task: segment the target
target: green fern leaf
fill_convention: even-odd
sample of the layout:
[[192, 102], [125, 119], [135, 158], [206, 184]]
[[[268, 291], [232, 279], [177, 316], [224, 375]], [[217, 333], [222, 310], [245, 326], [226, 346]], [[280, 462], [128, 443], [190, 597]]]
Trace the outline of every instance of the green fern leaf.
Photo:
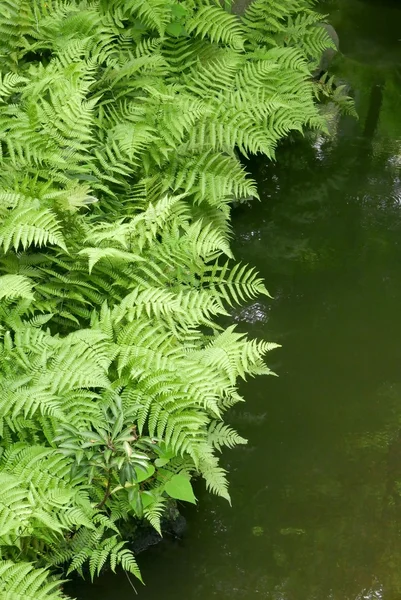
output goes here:
[[0, 276], [0, 298], [16, 299], [17, 298], [24, 298], [31, 301], [34, 297], [32, 290], [32, 281], [28, 278], [24, 276], [20, 275], [13, 275], [4, 275]]
[[52, 211], [48, 209], [42, 210], [30, 207], [18, 208], [7, 218], [3, 220], [0, 229], [0, 245], [6, 253], [12, 246], [16, 251], [21, 245], [24, 250], [29, 246], [33, 244], [39, 247], [49, 244], [58, 246], [66, 250], [64, 239], [61, 233], [61, 229], [60, 225]]
[[210, 6], [204, 6], [187, 22], [187, 30], [189, 33], [193, 32], [202, 37], [208, 37], [213, 42], [221, 42], [230, 45], [236, 49], [243, 49], [245, 42], [245, 37], [239, 22], [235, 16], [228, 13], [218, 6], [208, 5]]
[[50, 577], [48, 571], [44, 569], [37, 569], [32, 564], [21, 562], [16, 564], [11, 561], [4, 560], [0, 562], [0, 589], [2, 600], [61, 600], [65, 597], [59, 588], [63, 582], [59, 580], [55, 580]]

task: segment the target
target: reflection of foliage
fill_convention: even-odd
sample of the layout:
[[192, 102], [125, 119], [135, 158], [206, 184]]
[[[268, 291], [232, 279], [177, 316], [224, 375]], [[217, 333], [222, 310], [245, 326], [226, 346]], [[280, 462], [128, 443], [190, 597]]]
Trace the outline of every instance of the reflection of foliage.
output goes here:
[[[252, 240], [253, 248], [263, 247], [264, 258], [268, 260], [271, 269], [288, 270], [300, 265], [307, 270], [314, 270], [324, 268], [328, 261], [335, 260], [330, 242], [331, 230], [330, 221], [333, 215], [333, 198], [343, 193], [352, 163], [352, 157], [345, 166], [341, 158], [344, 149], [337, 140], [313, 135], [303, 142], [297, 142], [296, 153], [292, 144], [287, 144], [280, 149], [278, 165], [273, 168], [269, 165], [261, 162], [257, 164], [255, 172], [258, 180], [264, 183], [258, 187], [264, 206], [262, 210], [267, 214], [264, 219], [258, 218], [257, 228], [248, 229], [246, 215], [238, 225], [237, 230], [240, 238], [244, 243]], [[295, 153], [298, 158], [297, 162], [292, 159]]]
[[347, 85], [336, 81], [335, 75], [329, 75], [329, 73], [324, 73], [319, 79], [316, 93], [319, 100], [329, 100], [332, 105], [340, 114], [349, 115], [357, 118], [357, 113], [355, 109], [354, 99], [347, 94]]
[[[252, 219], [252, 213], [242, 219], [238, 229], [241, 241], [253, 240], [253, 246], [263, 246], [266, 259], [274, 270], [287, 271], [301, 265], [308, 270], [324, 269], [330, 264], [342, 265], [342, 254], [334, 251], [340, 235], [342, 246], [347, 246], [350, 254], [382, 254], [389, 251], [389, 231], [393, 230], [401, 189], [398, 178], [400, 159], [400, 143], [396, 140], [401, 134], [398, 106], [401, 86], [394, 72], [384, 72], [379, 76], [375, 69], [348, 59], [337, 63], [337, 75], [351, 83], [356, 95], [360, 122], [347, 118], [339, 120], [333, 115], [331, 126], [333, 136], [329, 137], [319, 134], [312, 134], [305, 140], [295, 142], [297, 150], [287, 141], [278, 152], [279, 163], [274, 168], [261, 160], [253, 166], [257, 179], [264, 182], [258, 186], [264, 204], [264, 219], [257, 218], [257, 226], [247, 230], [247, 219]], [[351, 145], [349, 138], [350, 133], [354, 137]], [[386, 212], [381, 211], [385, 202]]]
[[401, 138], [400, 100], [401, 80], [401, 76], [395, 72], [391, 72], [387, 74], [383, 93], [383, 100], [379, 124], [379, 133], [381, 137], [393, 139]]

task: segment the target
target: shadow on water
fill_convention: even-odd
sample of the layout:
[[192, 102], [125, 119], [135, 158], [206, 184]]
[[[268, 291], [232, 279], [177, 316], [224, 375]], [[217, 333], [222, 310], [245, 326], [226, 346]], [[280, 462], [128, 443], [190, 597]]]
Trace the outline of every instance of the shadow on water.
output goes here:
[[[183, 541], [168, 540], [138, 557], [147, 587], [136, 586], [143, 600], [201, 599], [348, 600], [378, 599], [397, 600], [401, 598], [401, 108], [401, 11], [396, 2], [338, 0], [323, 3], [322, 10], [330, 13], [341, 37], [343, 57], [336, 64], [337, 75], [350, 83], [355, 95], [360, 116], [359, 122], [346, 118], [334, 124], [334, 136], [329, 140], [320, 136], [289, 142], [280, 149], [278, 165], [255, 161], [251, 167], [258, 181], [262, 201], [234, 211], [236, 258], [255, 264], [265, 278], [274, 300], [267, 303], [260, 299], [234, 315], [241, 329], [251, 334], [284, 344], [270, 359], [280, 378], [255, 379], [244, 386], [247, 404], [231, 413], [231, 421], [249, 440], [249, 445], [230, 452], [224, 457], [230, 474], [233, 509], [199, 489], [199, 508], [187, 510], [188, 532]], [[125, 575], [105, 575], [92, 586], [80, 584], [69, 592], [81, 600], [109, 600], [136, 596]]]

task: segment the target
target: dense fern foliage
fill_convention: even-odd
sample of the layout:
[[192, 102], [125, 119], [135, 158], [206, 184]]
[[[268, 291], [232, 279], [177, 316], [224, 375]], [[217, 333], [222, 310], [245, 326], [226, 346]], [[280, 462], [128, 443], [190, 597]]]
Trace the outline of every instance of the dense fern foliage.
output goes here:
[[146, 519], [158, 530], [168, 498], [195, 501], [190, 481], [194, 475], [202, 475], [210, 491], [229, 499], [225, 470], [219, 466], [218, 451], [246, 441], [222, 421], [225, 411], [239, 401], [238, 381], [252, 375], [270, 373], [262, 357], [276, 345], [248, 339], [233, 328], [218, 325], [231, 308], [268, 291], [252, 268], [234, 262], [230, 249], [230, 202], [257, 196], [256, 188], [237, 157], [261, 152], [272, 159], [278, 140], [293, 130], [326, 127], [315, 103], [318, 87], [311, 77], [321, 53], [331, 43], [307, 0], [255, 0], [241, 20], [216, 0], [0, 0], [0, 332], [1, 336], [0, 459], [0, 590], [2, 598], [61, 598], [58, 585], [48, 574], [87, 570], [93, 578], [106, 563], [140, 576], [134, 556], [120, 537], [120, 523], [129, 519]]

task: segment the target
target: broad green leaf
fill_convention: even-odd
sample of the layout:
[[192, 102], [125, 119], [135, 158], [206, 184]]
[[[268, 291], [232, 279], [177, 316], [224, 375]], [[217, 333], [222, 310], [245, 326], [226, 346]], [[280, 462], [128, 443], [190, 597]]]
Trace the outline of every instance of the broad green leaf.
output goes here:
[[137, 476], [137, 482], [140, 483], [148, 479], [154, 474], [155, 470], [155, 468], [153, 464], [149, 464], [146, 470], [138, 467], [134, 468]]
[[170, 35], [175, 36], [173, 37], [178, 37], [183, 33], [184, 29], [183, 25], [180, 22], [176, 21], [171, 21], [166, 28], [166, 32]]
[[186, 17], [188, 13], [188, 11], [183, 5], [179, 4], [174, 4], [172, 5], [171, 6], [171, 10], [172, 14], [175, 19], [180, 19]]
[[137, 475], [136, 474], [136, 469], [129, 463], [125, 463], [123, 467], [121, 469], [119, 473], [119, 480], [122, 486], [123, 486], [127, 483], [132, 483], [137, 480], [136, 479]]
[[132, 509], [139, 518], [141, 518], [143, 514], [143, 509], [141, 495], [137, 486], [133, 486], [128, 489], [128, 501]]
[[156, 467], [162, 467], [166, 465], [169, 461], [169, 459], [167, 458], [159, 458], [155, 460], [154, 463]]
[[154, 494], [150, 491], [144, 491], [140, 493], [143, 508], [145, 509], [156, 501], [157, 499]]
[[165, 490], [169, 496], [175, 499], [180, 500], [186, 501], [191, 503], [196, 504], [196, 499], [194, 495], [192, 486], [190, 480], [186, 476], [182, 475], [175, 475], [165, 484]]

